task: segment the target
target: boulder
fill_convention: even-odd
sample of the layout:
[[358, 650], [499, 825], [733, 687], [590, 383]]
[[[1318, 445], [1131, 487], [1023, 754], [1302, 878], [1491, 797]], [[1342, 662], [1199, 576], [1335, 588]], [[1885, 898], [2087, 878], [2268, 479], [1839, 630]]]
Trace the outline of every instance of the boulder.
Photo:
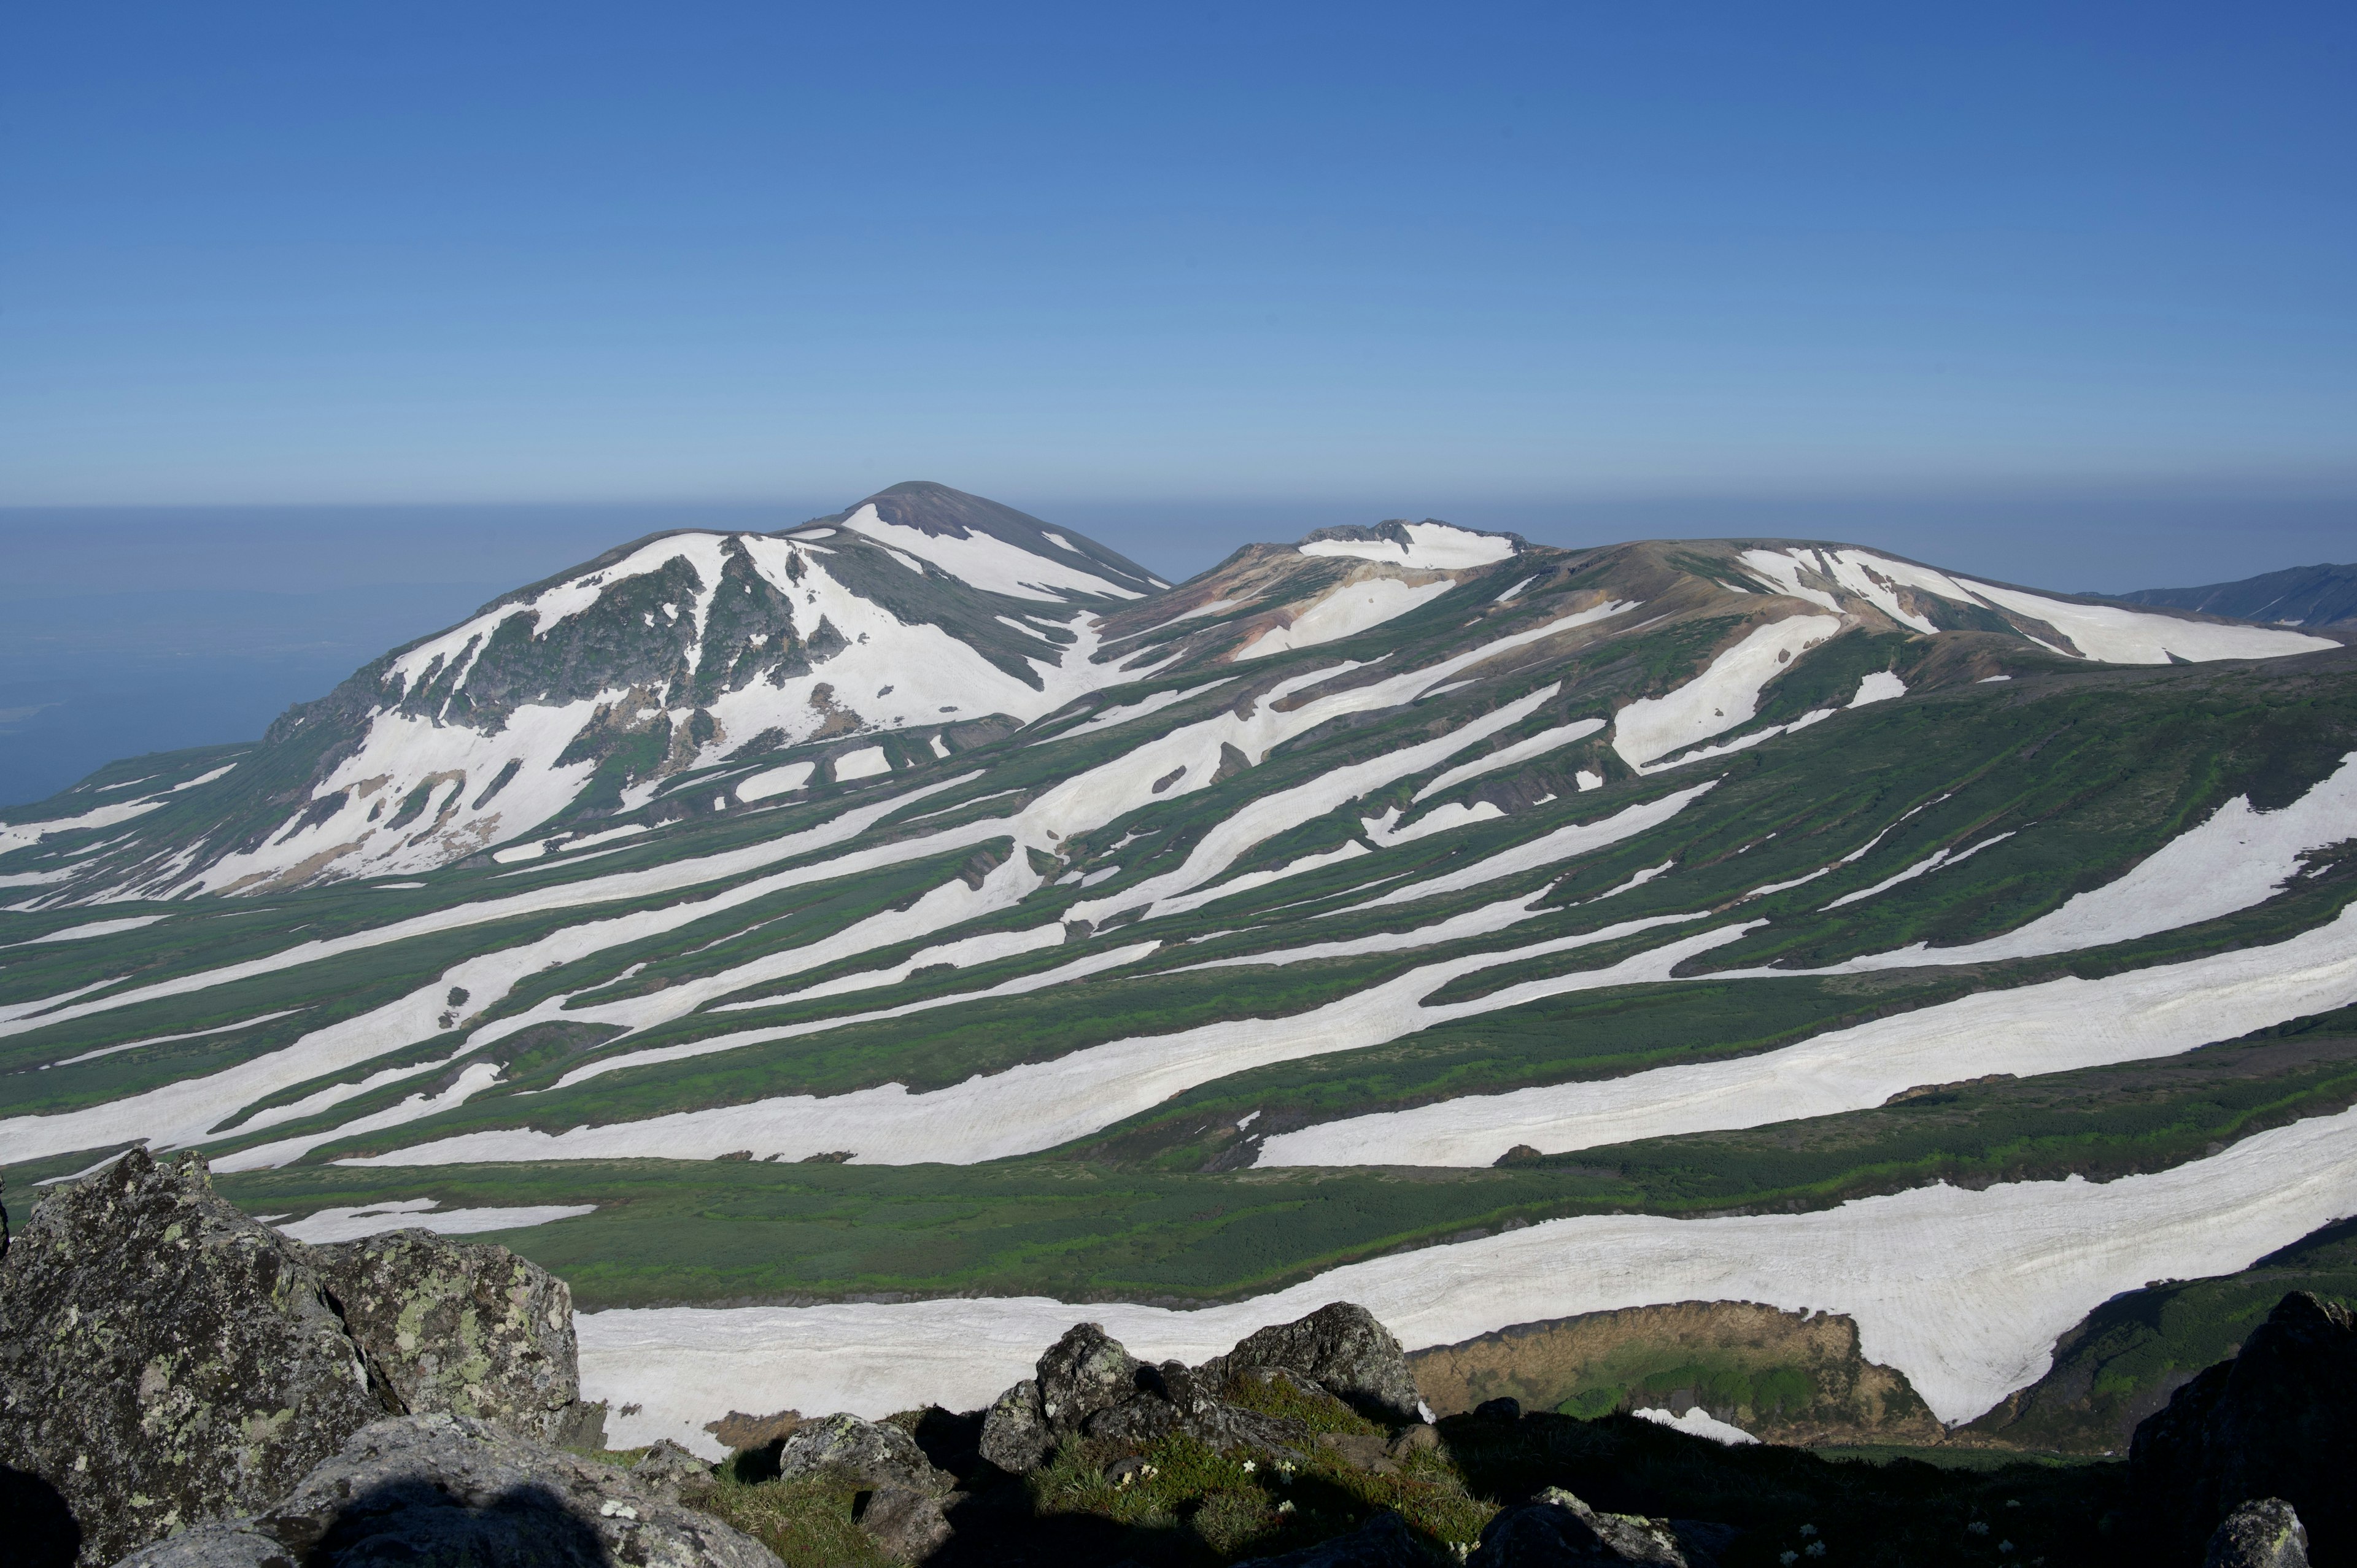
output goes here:
[[1273, 1557], [1251, 1559], [1236, 1568], [1431, 1568], [1434, 1559], [1416, 1540], [1397, 1513], [1387, 1510], [1372, 1517], [1357, 1530], [1303, 1549]]
[[80, 1529], [80, 1563], [104, 1564], [167, 1532], [274, 1504], [360, 1429], [386, 1413], [306, 1251], [244, 1215], [214, 1192], [200, 1156], [162, 1166], [135, 1148], [92, 1176], [51, 1189], [16, 1236], [0, 1267], [0, 1465], [37, 1477], [57, 1494]]
[[1083, 1431], [1091, 1416], [1127, 1401], [1139, 1391], [1139, 1362], [1094, 1322], [1075, 1325], [1041, 1356], [1037, 1365], [1037, 1380], [1041, 1412], [1050, 1430], [1060, 1437]]
[[951, 1489], [953, 1478], [931, 1466], [913, 1437], [895, 1425], [869, 1422], [851, 1414], [840, 1413], [802, 1423], [782, 1440], [776, 1457], [782, 1478], [831, 1476], [871, 1488], [899, 1487], [939, 1497]]
[[865, 1494], [858, 1503], [854, 1520], [889, 1556], [907, 1563], [920, 1563], [945, 1545], [952, 1532], [942, 1497], [929, 1491], [900, 1486], [887, 1486]]
[[2306, 1291], [2285, 1295], [2232, 1359], [2208, 1368], [2179, 1391], [2167, 1407], [2137, 1426], [2131, 1448], [2130, 1487], [2136, 1511], [2155, 1533], [2154, 1547], [2162, 1562], [2199, 1563], [2222, 1522], [2244, 1503], [2277, 1498], [2296, 1510], [2319, 1560], [2341, 1562], [2357, 1553], [2357, 1487], [2348, 1485], [2346, 1455], [2357, 1450], [2357, 1317]]
[[985, 1413], [979, 1445], [980, 1457], [1010, 1475], [1027, 1474], [1047, 1461], [1057, 1442], [1043, 1412], [1037, 1380], [1024, 1380], [1003, 1392]]
[[1396, 1338], [1364, 1308], [1351, 1303], [1333, 1303], [1293, 1323], [1264, 1328], [1247, 1337], [1211, 1366], [1232, 1372], [1253, 1367], [1285, 1369], [1311, 1380], [1368, 1416], [1398, 1425], [1426, 1419], [1423, 1404]]
[[632, 1482], [654, 1495], [669, 1498], [676, 1498], [683, 1484], [711, 1477], [714, 1467], [685, 1448], [669, 1439], [658, 1439], [629, 1470]]
[[2271, 1498], [2241, 1505], [2222, 1522], [2211, 1539], [2204, 1561], [2204, 1568], [2309, 1568], [2307, 1532], [2293, 1508], [2279, 1498]]
[[390, 1409], [405, 1414], [435, 1412], [488, 1419], [523, 1435], [552, 1443], [565, 1440], [579, 1392], [571, 1294], [565, 1283], [496, 1244], [461, 1243], [422, 1230], [404, 1230], [350, 1242], [306, 1249]]
[[1596, 1511], [1571, 1492], [1550, 1486], [1526, 1504], [1504, 1509], [1491, 1519], [1468, 1563], [1469, 1568], [1555, 1568], [1558, 1565], [1635, 1563], [1654, 1564], [1663, 1568], [1688, 1568], [1687, 1560], [1668, 1520]]
[[385, 1419], [366, 1427], [301, 1479], [289, 1497], [256, 1516], [216, 1523], [158, 1541], [124, 1559], [121, 1568], [268, 1568], [300, 1563], [307, 1568], [416, 1568], [422, 1564], [463, 1564], [481, 1568], [780, 1568], [769, 1549], [718, 1520], [651, 1494], [625, 1471], [549, 1446], [476, 1419], [437, 1413]]

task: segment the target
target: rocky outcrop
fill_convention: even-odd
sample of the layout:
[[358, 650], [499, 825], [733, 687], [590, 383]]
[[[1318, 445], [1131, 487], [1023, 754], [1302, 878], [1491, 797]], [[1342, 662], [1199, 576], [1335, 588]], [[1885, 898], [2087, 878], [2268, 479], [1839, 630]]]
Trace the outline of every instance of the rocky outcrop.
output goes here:
[[1397, 1512], [1380, 1512], [1352, 1531], [1280, 1556], [1252, 1559], [1238, 1564], [1236, 1568], [1430, 1568], [1435, 1559], [1417, 1541]]
[[1569, 1568], [1576, 1564], [1642, 1563], [1666, 1568], [1688, 1568], [1688, 1560], [1669, 1520], [1599, 1512], [1568, 1491], [1550, 1486], [1524, 1505], [1502, 1509], [1490, 1520], [1468, 1563], [1480, 1568]]
[[1369, 1417], [1396, 1424], [1418, 1422], [1426, 1416], [1416, 1382], [1395, 1337], [1361, 1305], [1335, 1302], [1295, 1322], [1265, 1328], [1249, 1335], [1212, 1366], [1232, 1370], [1256, 1367], [1284, 1369], [1306, 1378]]
[[1039, 1359], [1036, 1376], [1004, 1391], [983, 1419], [980, 1456], [1009, 1474], [1025, 1474], [1043, 1464], [1061, 1442], [1079, 1436], [1116, 1440], [1141, 1446], [1171, 1432], [1183, 1432], [1216, 1448], [1250, 1447], [1270, 1451], [1294, 1451], [1307, 1444], [1310, 1431], [1301, 1422], [1252, 1408], [1235, 1398], [1239, 1379], [1286, 1382], [1305, 1398], [1342, 1402], [1393, 1425], [1418, 1422], [1421, 1404], [1395, 1338], [1361, 1306], [1336, 1303], [1296, 1322], [1261, 1330], [1198, 1369], [1174, 1360], [1153, 1366], [1140, 1361], [1094, 1323], [1077, 1324]]
[[461, 1243], [414, 1229], [339, 1244], [306, 1249], [388, 1407], [403, 1412], [438, 1412], [490, 1420], [519, 1434], [550, 1442], [574, 1441], [582, 1423], [571, 1292], [564, 1282], [497, 1245]]
[[1901, 1373], [1863, 1358], [1854, 1320], [1840, 1315], [1792, 1313], [1751, 1303], [1691, 1302], [1597, 1313], [1508, 1327], [1462, 1343], [1420, 1350], [1405, 1359], [1425, 1398], [1443, 1415], [1470, 1412], [1491, 1400], [1512, 1396], [1526, 1409], [1555, 1410], [1592, 1417], [1641, 1404], [1683, 1412], [1696, 1406], [1767, 1441], [1804, 1445], [1831, 1442], [1940, 1443], [1943, 1430]]
[[2292, 1507], [2279, 1498], [2271, 1498], [2242, 1505], [2227, 1517], [2212, 1537], [2204, 1559], [2204, 1568], [2309, 1568], [2306, 1530]]
[[2156, 1549], [2164, 1561], [2201, 1562], [2213, 1532], [2241, 1504], [2276, 1498], [2295, 1509], [2319, 1561], [2345, 1561], [2357, 1550], [2357, 1487], [2348, 1484], [2347, 1455], [2357, 1451], [2357, 1321], [2349, 1310], [2302, 1291], [2284, 1295], [2234, 1359], [2209, 1368], [2179, 1391], [2167, 1408], [2137, 1427], [2131, 1449], [2131, 1486], [2137, 1510], [2154, 1532]]
[[301, 1248], [245, 1216], [212, 1191], [202, 1159], [193, 1156], [167, 1168], [135, 1148], [99, 1173], [46, 1196], [0, 1262], [0, 1462], [53, 1487], [80, 1529], [80, 1562], [101, 1565], [177, 1529], [273, 1504], [364, 1425], [386, 1414], [318, 1275]]
[[782, 1441], [776, 1457], [781, 1477], [833, 1477], [867, 1487], [899, 1487], [937, 1495], [950, 1489], [953, 1478], [933, 1466], [909, 1434], [892, 1424], [869, 1422], [851, 1414], [835, 1414], [802, 1423]]
[[386, 1419], [367, 1426], [301, 1479], [291, 1494], [262, 1513], [199, 1527], [147, 1547], [126, 1559], [121, 1568], [406, 1568], [436, 1563], [491, 1568], [780, 1568], [770, 1550], [721, 1521], [662, 1498], [620, 1469], [565, 1452], [472, 1418], [430, 1414]]

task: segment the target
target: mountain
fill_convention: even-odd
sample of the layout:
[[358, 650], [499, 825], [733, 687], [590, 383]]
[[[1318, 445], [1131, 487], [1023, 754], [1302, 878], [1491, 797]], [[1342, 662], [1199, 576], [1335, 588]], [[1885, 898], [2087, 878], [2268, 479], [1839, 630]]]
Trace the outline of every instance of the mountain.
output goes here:
[[2231, 583], [2188, 588], [2142, 590], [2112, 596], [2120, 603], [2169, 607], [2271, 624], [2316, 628], [2357, 624], [2357, 564], [2320, 564], [2270, 573]]
[[1451, 1346], [1553, 1347], [1540, 1387], [1685, 1390], [1719, 1419], [1768, 1419], [1787, 1380], [1760, 1348], [1696, 1370], [1614, 1318], [1615, 1371], [1557, 1363], [1594, 1331], [1501, 1332], [1687, 1301], [1845, 1315], [1890, 1408], [1966, 1423], [2044, 1376], [2058, 1341], [2122, 1290], [2238, 1271], [2357, 1208], [2357, 652], [2315, 634], [1979, 581], [1853, 544], [1748, 539], [1554, 548], [1425, 519], [1251, 546], [1172, 587], [1076, 534], [936, 486], [902, 486], [796, 530], [640, 540], [378, 660], [253, 745], [119, 763], [0, 829], [0, 1159], [18, 1187], [84, 1170], [133, 1143], [203, 1148], [228, 1196], [288, 1227], [487, 1229], [571, 1283], [592, 1393], [614, 1402], [618, 1441], [673, 1436], [709, 1453], [726, 1413], [986, 1403], [1087, 1306], [1140, 1354], [1193, 1359], [1339, 1297], [1365, 1303], [1416, 1352]]

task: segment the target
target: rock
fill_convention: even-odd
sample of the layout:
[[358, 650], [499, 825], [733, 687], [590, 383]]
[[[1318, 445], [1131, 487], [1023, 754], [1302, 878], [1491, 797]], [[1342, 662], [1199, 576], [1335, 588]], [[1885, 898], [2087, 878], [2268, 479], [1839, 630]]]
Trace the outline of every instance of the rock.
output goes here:
[[1372, 1517], [1357, 1530], [1303, 1549], [1273, 1557], [1252, 1559], [1235, 1568], [1429, 1568], [1434, 1560], [1420, 1545], [1397, 1513], [1387, 1510]]
[[1308, 1378], [1368, 1416], [1396, 1423], [1414, 1423], [1425, 1418], [1420, 1398], [1396, 1338], [1361, 1305], [1336, 1302], [1293, 1323], [1264, 1328], [1244, 1338], [1215, 1364], [1235, 1371], [1249, 1367], [1282, 1368]]
[[1439, 1446], [1439, 1436], [1437, 1427], [1428, 1423], [1419, 1423], [1402, 1431], [1390, 1444], [1389, 1452], [1394, 1459], [1404, 1459], [1413, 1453], [1437, 1451]]
[[425, 1230], [404, 1230], [353, 1241], [306, 1249], [390, 1408], [403, 1413], [443, 1412], [490, 1420], [524, 1435], [553, 1443], [562, 1440], [579, 1393], [571, 1293], [565, 1283], [496, 1244], [457, 1242]]
[[654, 1495], [675, 1498], [681, 1486], [687, 1481], [709, 1478], [714, 1467], [683, 1447], [669, 1439], [660, 1439], [646, 1451], [629, 1471], [634, 1484], [641, 1486]]
[[2357, 1552], [2357, 1487], [2348, 1485], [2346, 1455], [2357, 1450], [2357, 1317], [2306, 1291], [2284, 1295], [2232, 1360], [2210, 1367], [2178, 1391], [2167, 1408], [2138, 1425], [2131, 1449], [2130, 1488], [2135, 1509], [2153, 1531], [2159, 1558], [2190, 1563], [2201, 1560], [2217, 1529], [2241, 1504], [2265, 1498], [2281, 1499], [2296, 1510], [2318, 1559], [2339, 1562]]
[[952, 1477], [931, 1466], [913, 1437], [895, 1425], [868, 1422], [854, 1415], [840, 1413], [802, 1423], [783, 1439], [776, 1456], [782, 1477], [831, 1475], [877, 1488], [896, 1487], [936, 1496], [951, 1490]]
[[1043, 1414], [1037, 1380], [1025, 1380], [1002, 1393], [985, 1414], [979, 1446], [981, 1458], [1010, 1475], [1024, 1475], [1042, 1465], [1054, 1449], [1056, 1439]]
[[1667, 1568], [1688, 1568], [1687, 1560], [1669, 1522], [1635, 1516], [1597, 1512], [1570, 1492], [1553, 1487], [1543, 1489], [1529, 1503], [1500, 1511], [1483, 1530], [1478, 1547], [1468, 1560], [1469, 1568], [1550, 1568], [1559, 1564], [1647, 1563]]
[[1040, 1410], [1050, 1430], [1060, 1437], [1083, 1431], [1090, 1416], [1127, 1401], [1139, 1391], [1139, 1363], [1096, 1323], [1079, 1323], [1043, 1354], [1037, 1365]]
[[865, 1496], [856, 1514], [856, 1523], [891, 1556], [910, 1563], [920, 1562], [942, 1547], [952, 1533], [941, 1496], [904, 1486], [881, 1487]]
[[2308, 1535], [2293, 1507], [2279, 1498], [2271, 1498], [2241, 1505], [2222, 1521], [2209, 1541], [2203, 1568], [2309, 1568]]
[[0, 1273], [0, 1465], [36, 1476], [55, 1490], [81, 1529], [80, 1563], [104, 1564], [168, 1531], [272, 1505], [356, 1432], [385, 1413], [304, 1249], [246, 1217], [213, 1192], [201, 1157], [162, 1167], [136, 1147], [100, 1172], [48, 1194], [15, 1237]]
[[1512, 1397], [1501, 1397], [1483, 1402], [1475, 1407], [1473, 1413], [1476, 1418], [1492, 1422], [1511, 1423], [1519, 1420], [1522, 1414], [1522, 1408], [1519, 1401]]
[[716, 1520], [651, 1495], [620, 1469], [569, 1454], [473, 1418], [426, 1414], [385, 1419], [362, 1429], [267, 1512], [160, 1541], [124, 1561], [123, 1568], [268, 1568], [273, 1562], [313, 1568], [404, 1568], [461, 1563], [479, 1568], [780, 1568], [770, 1550]]
[[1215, 1450], [1243, 1447], [1283, 1457], [1296, 1455], [1312, 1441], [1309, 1429], [1300, 1422], [1222, 1402], [1186, 1419], [1183, 1430]]

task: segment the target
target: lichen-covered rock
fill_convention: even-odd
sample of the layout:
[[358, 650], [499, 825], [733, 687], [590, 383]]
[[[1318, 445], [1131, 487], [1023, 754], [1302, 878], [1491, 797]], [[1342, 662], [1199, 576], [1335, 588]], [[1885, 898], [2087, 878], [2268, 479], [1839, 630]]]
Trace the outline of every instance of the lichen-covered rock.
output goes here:
[[2279, 1498], [2297, 1510], [2316, 1557], [2324, 1562], [2342, 1561], [2357, 1549], [2357, 1487], [2349, 1484], [2347, 1455], [2357, 1451], [2357, 1316], [2305, 1291], [2284, 1295], [2233, 1359], [2207, 1368], [2136, 1430], [2131, 1450], [2131, 1487], [2137, 1513], [2154, 1532], [2163, 1560], [2199, 1563], [2217, 1528], [2240, 1504]]
[[1396, 1338], [1361, 1305], [1335, 1302], [1295, 1322], [1265, 1328], [1248, 1336], [1211, 1366], [1234, 1371], [1252, 1367], [1280, 1368], [1308, 1379], [1366, 1414], [1396, 1423], [1415, 1423], [1426, 1417], [1420, 1396]]
[[1669, 1521], [1597, 1511], [1569, 1491], [1550, 1486], [1523, 1505], [1501, 1510], [1483, 1530], [1479, 1545], [1469, 1560], [1469, 1568], [1566, 1568], [1577, 1564], [1641, 1563], [1664, 1568], [1687, 1568], [1687, 1560]]
[[317, 1568], [417, 1568], [444, 1564], [482, 1568], [780, 1568], [769, 1549], [715, 1519], [653, 1495], [627, 1472], [541, 1444], [479, 1420], [437, 1413], [386, 1419], [366, 1427], [306, 1477], [288, 1497], [261, 1514], [155, 1543], [125, 1560], [123, 1568], [267, 1568], [272, 1562]]
[[2308, 1535], [2293, 1507], [2281, 1499], [2270, 1498], [2243, 1504], [2224, 1520], [2210, 1540], [2203, 1568], [2309, 1568]]
[[953, 1533], [942, 1498], [931, 1492], [901, 1486], [885, 1486], [865, 1496], [854, 1520], [889, 1556], [907, 1563], [920, 1563], [942, 1547]]
[[48, 1194], [0, 1261], [0, 1463], [42, 1478], [60, 1495], [81, 1530], [81, 1563], [104, 1564], [167, 1532], [274, 1503], [357, 1430], [386, 1414], [315, 1272], [298, 1248], [214, 1194], [203, 1161], [194, 1155], [167, 1168], [135, 1148], [102, 1171]]
[[1076, 1324], [1041, 1356], [1037, 1365], [1039, 1393], [1043, 1415], [1050, 1430], [1060, 1437], [1083, 1431], [1091, 1416], [1130, 1399], [1139, 1390], [1139, 1362], [1095, 1323]]
[[1055, 1447], [1056, 1436], [1049, 1429], [1042, 1409], [1037, 1380], [1027, 1379], [1001, 1393], [985, 1416], [978, 1447], [981, 1458], [1010, 1475], [1027, 1474], [1045, 1462]]
[[779, 1474], [785, 1477], [832, 1475], [872, 1487], [899, 1487], [936, 1496], [952, 1488], [953, 1478], [933, 1467], [913, 1438], [898, 1427], [841, 1413], [802, 1423], [781, 1441], [778, 1453]]
[[442, 1412], [486, 1419], [543, 1442], [564, 1441], [579, 1392], [571, 1294], [565, 1283], [497, 1244], [457, 1242], [423, 1230], [404, 1230], [353, 1241], [307, 1249], [390, 1409], [404, 1413]]
[[653, 1494], [667, 1498], [675, 1497], [683, 1483], [710, 1477], [714, 1467], [670, 1439], [660, 1439], [630, 1468], [632, 1480]]

